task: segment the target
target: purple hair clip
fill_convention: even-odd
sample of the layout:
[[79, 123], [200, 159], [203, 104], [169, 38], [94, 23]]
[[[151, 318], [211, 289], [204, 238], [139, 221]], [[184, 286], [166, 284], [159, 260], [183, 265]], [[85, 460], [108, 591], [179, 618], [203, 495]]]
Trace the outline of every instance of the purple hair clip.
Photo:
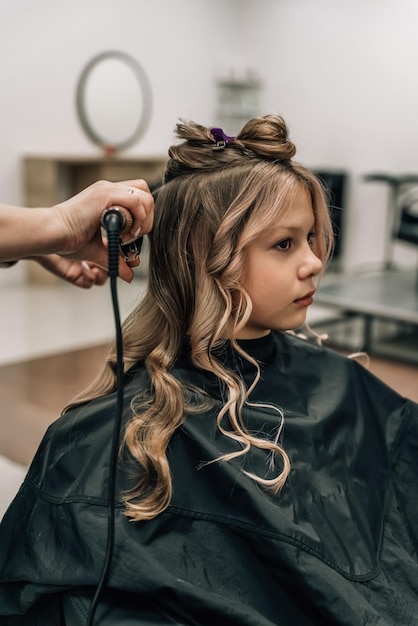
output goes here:
[[210, 130], [213, 137], [216, 143], [213, 147], [214, 150], [223, 150], [230, 143], [234, 141], [235, 137], [229, 136], [226, 135], [221, 128], [211, 128]]

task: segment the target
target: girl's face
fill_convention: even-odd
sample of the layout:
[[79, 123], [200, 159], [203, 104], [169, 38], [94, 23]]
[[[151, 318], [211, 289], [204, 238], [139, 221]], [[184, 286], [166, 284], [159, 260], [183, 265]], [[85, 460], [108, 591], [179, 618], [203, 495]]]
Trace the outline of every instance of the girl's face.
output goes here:
[[266, 231], [256, 240], [247, 247], [247, 264], [242, 283], [251, 299], [253, 307], [251, 315], [246, 325], [237, 335], [237, 339], [252, 339], [266, 335], [272, 330], [289, 330], [297, 328], [305, 322], [308, 308], [312, 301], [315, 290], [315, 277], [321, 272], [323, 265], [315, 253], [315, 221], [310, 194], [301, 187], [295, 195], [294, 203], [287, 216]]

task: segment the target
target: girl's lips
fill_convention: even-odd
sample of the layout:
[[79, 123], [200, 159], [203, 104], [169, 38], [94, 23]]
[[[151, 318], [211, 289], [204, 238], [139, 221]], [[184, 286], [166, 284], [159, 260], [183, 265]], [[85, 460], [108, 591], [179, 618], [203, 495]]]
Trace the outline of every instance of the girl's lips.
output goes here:
[[316, 290], [312, 290], [300, 298], [294, 301], [294, 303], [300, 306], [310, 306], [313, 302], [313, 296]]

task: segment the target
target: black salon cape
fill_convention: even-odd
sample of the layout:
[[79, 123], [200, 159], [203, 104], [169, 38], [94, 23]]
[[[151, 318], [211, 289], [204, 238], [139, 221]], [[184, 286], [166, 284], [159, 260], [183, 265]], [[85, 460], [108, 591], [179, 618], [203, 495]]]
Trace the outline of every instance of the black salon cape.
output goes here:
[[[356, 362], [286, 333], [273, 333], [264, 339], [243, 342], [248, 351], [263, 362], [263, 378], [253, 395], [254, 402], [269, 401], [281, 406], [285, 414], [283, 442], [292, 464], [291, 476], [281, 494], [272, 497], [239, 470], [269, 473], [265, 452], [256, 450], [243, 460], [198, 466], [237, 446], [216, 429], [216, 410], [189, 416], [172, 438], [169, 454], [174, 490], [170, 507], [153, 521], [130, 523], [119, 505], [116, 515], [116, 532], [110, 580], [98, 608], [96, 623], [107, 626], [150, 625], [301, 626], [315, 625], [378, 626], [418, 625], [418, 406], [396, 394]], [[74, 409], [56, 421], [47, 431], [23, 485], [3, 520], [0, 536], [0, 612], [0, 624], [35, 626], [60, 624], [59, 607], [65, 607], [68, 626], [85, 624], [89, 603], [102, 570], [106, 544], [108, 467], [115, 408], [115, 393]], [[194, 370], [182, 356], [173, 371], [178, 378], [187, 378], [221, 400], [218, 381], [203, 372]], [[273, 435], [279, 422], [278, 413], [267, 407], [248, 411], [248, 428]], [[149, 383], [143, 368], [139, 367], [126, 375], [126, 420], [132, 395]], [[249, 383], [255, 370], [235, 359]], [[119, 472], [118, 489], [128, 487], [130, 478]]]

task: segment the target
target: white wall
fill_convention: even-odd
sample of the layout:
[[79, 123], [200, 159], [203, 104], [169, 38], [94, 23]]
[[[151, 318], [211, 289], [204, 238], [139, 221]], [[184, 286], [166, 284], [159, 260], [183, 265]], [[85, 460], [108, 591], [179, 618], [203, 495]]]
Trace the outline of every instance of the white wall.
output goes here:
[[[150, 78], [154, 104], [150, 127], [139, 143], [130, 150], [138, 155], [165, 154], [173, 138], [173, 130], [179, 117], [190, 118], [206, 124], [212, 122], [215, 106], [214, 82], [216, 73], [235, 53], [236, 38], [229, 36], [231, 22], [239, 24], [234, 0], [71, 0], [0, 0], [0, 199], [2, 203], [18, 204], [23, 202], [20, 168], [21, 158], [26, 154], [91, 154], [98, 150], [84, 135], [76, 115], [75, 102], [76, 85], [82, 70], [88, 61], [98, 53], [111, 49], [124, 51], [137, 59]], [[0, 284], [21, 279], [25, 275], [20, 265], [0, 273]]]
[[[314, 167], [346, 170], [352, 175], [347, 210], [347, 223], [345, 259], [346, 266], [361, 265], [380, 261], [383, 253], [386, 199], [386, 187], [378, 184], [364, 183], [361, 178], [366, 173], [380, 171], [396, 174], [418, 173], [418, 82], [416, 69], [418, 54], [418, 3], [414, 0], [260, 0], [254, 4], [247, 32], [248, 41], [256, 33], [253, 47], [258, 66], [263, 68], [266, 86], [264, 103], [265, 109], [281, 112], [289, 123], [297, 146], [299, 159]], [[401, 262], [416, 261], [416, 255], [406, 254], [405, 246], [398, 246], [395, 258]]]
[[[415, 67], [418, 56], [418, 3], [413, 0], [135, 0], [0, 0], [0, 201], [7, 203], [22, 203], [20, 160], [27, 153], [67, 153], [90, 154], [96, 150], [84, 135], [76, 117], [74, 98], [77, 81], [85, 64], [98, 53], [108, 49], [120, 49], [136, 57], [151, 79], [154, 107], [149, 131], [131, 151], [138, 155], [166, 153], [177, 118], [184, 117], [211, 124], [216, 106], [215, 76], [233, 63], [255, 66], [264, 83], [261, 113], [277, 112], [285, 115], [298, 148], [298, 159], [314, 167], [348, 170], [351, 179], [345, 228], [345, 262], [347, 266], [379, 261], [383, 255], [385, 199], [384, 187], [362, 183], [362, 174], [378, 170], [394, 173], [418, 172], [418, 125], [416, 121], [418, 90]], [[18, 267], [0, 274], [0, 281], [17, 280], [23, 271]]]

